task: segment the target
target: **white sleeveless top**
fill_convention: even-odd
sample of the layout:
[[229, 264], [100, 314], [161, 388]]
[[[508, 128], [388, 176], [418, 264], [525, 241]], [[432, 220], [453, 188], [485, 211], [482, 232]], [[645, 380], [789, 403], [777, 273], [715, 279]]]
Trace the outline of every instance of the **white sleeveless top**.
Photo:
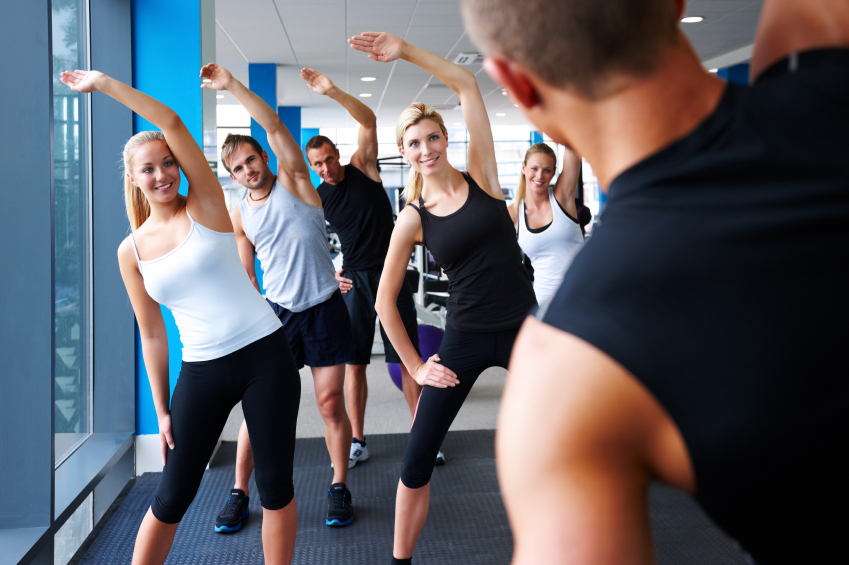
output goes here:
[[518, 242], [524, 253], [530, 258], [534, 272], [534, 289], [538, 304], [541, 306], [551, 298], [560, 286], [564, 275], [584, 243], [584, 237], [579, 223], [564, 212], [550, 187], [548, 193], [553, 218], [551, 224], [536, 233], [529, 231], [525, 219], [524, 198], [520, 203], [518, 211]]
[[323, 208], [305, 203], [276, 180], [267, 199], [260, 205], [251, 207], [246, 197], [240, 202], [239, 208], [246, 236], [253, 245], [263, 271], [263, 282], [267, 299], [292, 312], [300, 312], [328, 300], [338, 288], [328, 244]]
[[160, 258], [148, 261], [140, 261], [132, 235], [131, 241], [148, 294], [157, 302], [165, 306], [173, 313], [183, 346], [182, 359], [187, 362], [205, 361], [222, 357], [271, 334], [282, 326], [272, 309], [252, 284], [239, 258], [234, 233], [217, 232], [198, 224], [187, 212], [191, 225], [189, 234], [179, 246]]

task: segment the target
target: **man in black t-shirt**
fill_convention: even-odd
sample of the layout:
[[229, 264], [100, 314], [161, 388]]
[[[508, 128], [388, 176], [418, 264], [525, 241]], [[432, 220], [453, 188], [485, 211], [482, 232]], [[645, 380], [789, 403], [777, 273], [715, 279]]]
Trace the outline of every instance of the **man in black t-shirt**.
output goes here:
[[[352, 155], [350, 164], [341, 166], [339, 152], [332, 140], [324, 136], [315, 136], [308, 141], [305, 148], [310, 166], [324, 181], [318, 188], [326, 219], [339, 237], [342, 246], [343, 264], [336, 276], [350, 315], [355, 343], [355, 356], [348, 364], [346, 374], [346, 399], [353, 432], [349, 468], [369, 458], [364, 433], [364, 416], [368, 392], [366, 368], [370, 361], [376, 317], [374, 306], [380, 277], [394, 224], [392, 208], [377, 169], [378, 144], [375, 115], [366, 105], [338, 88], [324, 75], [312, 69], [304, 69], [301, 74], [311, 89], [340, 103], [360, 125], [357, 151]], [[422, 388], [408, 373], [381, 326], [386, 362], [400, 364], [403, 390], [412, 415]], [[411, 289], [405, 284], [398, 297], [398, 308], [410, 339], [418, 351], [417, 317]]]
[[538, 128], [587, 159], [609, 196], [601, 221], [548, 306], [527, 321], [516, 342], [500, 413], [497, 438], [499, 478], [516, 543], [514, 563], [653, 563], [646, 493], [651, 480], [660, 480], [694, 494], [708, 515], [760, 563], [830, 562], [843, 553], [849, 468], [845, 454], [849, 399], [844, 325], [849, 313], [847, 256], [849, 241], [849, 0], [765, 0], [751, 60], [752, 87], [727, 85], [704, 70], [678, 23], [684, 12], [684, 0], [525, 0], [463, 0], [464, 19], [474, 40], [489, 54], [485, 68]]

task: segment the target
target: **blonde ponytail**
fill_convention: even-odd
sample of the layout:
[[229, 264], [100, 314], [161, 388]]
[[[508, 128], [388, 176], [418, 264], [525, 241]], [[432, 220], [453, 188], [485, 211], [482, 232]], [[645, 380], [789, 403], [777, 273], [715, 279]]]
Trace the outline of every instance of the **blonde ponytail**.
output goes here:
[[[545, 143], [542, 142], [531, 145], [525, 154], [523, 162], [523, 167], [527, 165], [528, 158], [535, 153], [542, 153], [554, 159], [554, 169], [556, 173], [557, 160], [555, 152]], [[526, 181], [524, 173], [522, 173], [517, 186], [514, 201], [515, 209], [518, 214], [521, 201], [525, 198], [526, 190]]]
[[[443, 119], [440, 114], [431, 107], [421, 103], [413, 103], [402, 112], [396, 125], [396, 142], [399, 148], [403, 147], [403, 136], [408, 128], [426, 119], [430, 119], [436, 122], [447, 137], [447, 131]], [[423, 184], [423, 176], [417, 171], [412, 169], [404, 190], [402, 196], [406, 203], [417, 203], [422, 194]]]
[[150, 206], [141, 189], [133, 184], [128, 176], [132, 169], [132, 159], [139, 147], [151, 141], [157, 140], [167, 144], [164, 134], [158, 131], [143, 131], [130, 138], [125, 145], [123, 152], [123, 162], [124, 190], [126, 210], [132, 231], [136, 231], [146, 220], [150, 214]]

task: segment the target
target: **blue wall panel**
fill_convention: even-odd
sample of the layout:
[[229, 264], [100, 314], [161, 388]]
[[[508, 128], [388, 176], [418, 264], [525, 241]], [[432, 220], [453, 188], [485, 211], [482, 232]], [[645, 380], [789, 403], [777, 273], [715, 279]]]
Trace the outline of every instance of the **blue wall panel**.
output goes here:
[[[256, 64], [252, 63], [249, 66], [249, 88], [262, 99], [272, 108], [277, 108], [277, 83], [276, 64], [269, 63]], [[270, 148], [265, 130], [252, 118], [251, 121], [251, 136], [255, 138], [265, 150], [269, 157], [269, 166], [275, 174], [277, 170], [277, 160]]]
[[721, 69], [717, 72], [717, 76], [732, 84], [743, 85], [749, 85], [749, 79], [750, 67], [749, 63], [743, 63]]
[[[319, 128], [302, 128], [301, 131], [300, 143], [303, 150], [309, 140], [320, 133]], [[322, 181], [318, 174], [311, 169], [310, 170], [310, 177], [313, 185], [317, 187]], [[306, 152], [304, 152], [305, 157], [306, 159]], [[309, 163], [308, 159], [306, 163]]]
[[536, 131], [531, 131], [530, 136], [530, 141], [531, 145], [538, 143], [544, 142], [544, 138], [542, 132]]
[[[132, 4], [133, 48], [133, 69], [134, 87], [164, 103], [177, 112], [199, 145], [203, 142], [202, 99], [199, 75], [201, 64], [201, 43], [200, 0], [184, 0], [177, 2], [166, 0], [134, 0]], [[141, 349], [140, 339], [136, 329], [136, 434], [158, 434], [158, 423]], [[166, 308], [161, 307], [168, 335], [170, 388], [172, 393], [180, 370], [182, 346], [173, 316]], [[157, 129], [141, 116], [134, 115], [134, 132]], [[188, 183], [182, 175], [181, 194], [187, 194]]]

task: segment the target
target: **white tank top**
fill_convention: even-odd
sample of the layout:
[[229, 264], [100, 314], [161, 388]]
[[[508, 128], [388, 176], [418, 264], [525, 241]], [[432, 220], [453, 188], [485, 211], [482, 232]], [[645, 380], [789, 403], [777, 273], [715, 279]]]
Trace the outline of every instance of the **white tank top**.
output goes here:
[[148, 294], [156, 301], [170, 310], [174, 316], [182, 344], [182, 359], [187, 362], [204, 361], [222, 357], [271, 334], [282, 326], [272, 309], [252, 284], [239, 258], [234, 233], [217, 232], [200, 225], [186, 211], [191, 223], [189, 234], [179, 246], [160, 258], [148, 261], [140, 261], [132, 235], [131, 241]]
[[560, 286], [564, 275], [584, 243], [584, 237], [578, 222], [563, 211], [554, 194], [550, 187], [548, 193], [553, 218], [551, 223], [542, 231], [530, 232], [525, 221], [524, 198], [520, 203], [518, 211], [518, 242], [524, 253], [530, 258], [534, 272], [534, 289], [538, 304], [541, 306], [549, 300]]

